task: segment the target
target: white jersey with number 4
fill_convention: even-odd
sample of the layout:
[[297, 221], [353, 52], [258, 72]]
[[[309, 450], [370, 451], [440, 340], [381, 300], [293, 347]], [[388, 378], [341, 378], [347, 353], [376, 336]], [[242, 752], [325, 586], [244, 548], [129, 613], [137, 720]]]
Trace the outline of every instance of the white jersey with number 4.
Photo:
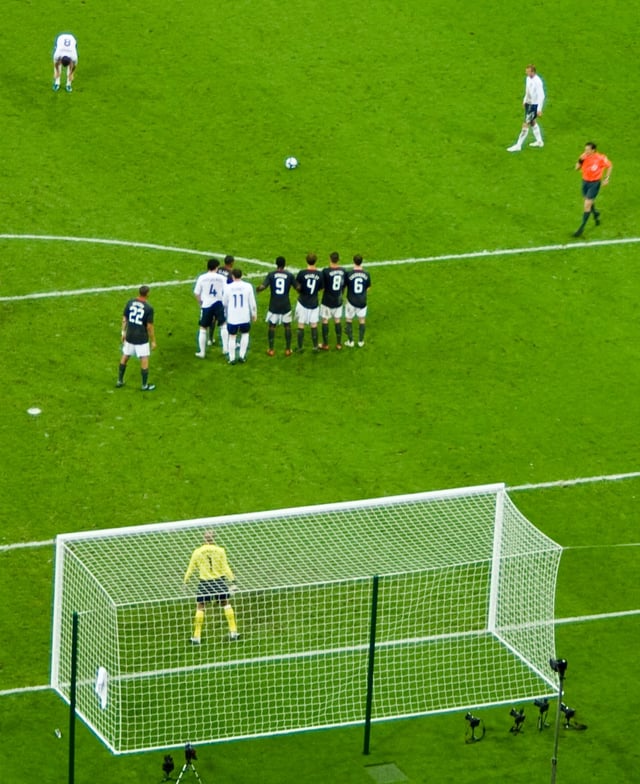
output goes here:
[[54, 53], [53, 57], [54, 61], [66, 56], [71, 58], [74, 63], [78, 62], [77, 43], [75, 37], [69, 33], [63, 33], [56, 38]]
[[236, 279], [226, 285], [223, 296], [226, 319], [229, 325], [238, 325], [250, 323], [257, 316], [257, 306], [253, 286], [249, 283], [240, 279]]
[[222, 296], [227, 284], [226, 278], [215, 271], [209, 271], [200, 275], [197, 279], [194, 289], [194, 294], [200, 299], [202, 308], [207, 309], [217, 302], [222, 301]]

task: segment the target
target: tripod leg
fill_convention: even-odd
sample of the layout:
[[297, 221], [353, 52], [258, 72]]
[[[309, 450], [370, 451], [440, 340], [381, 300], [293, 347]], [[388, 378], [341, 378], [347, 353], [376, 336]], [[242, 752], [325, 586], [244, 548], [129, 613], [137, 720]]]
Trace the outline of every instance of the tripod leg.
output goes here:
[[181, 771], [176, 780], [176, 784], [179, 784], [181, 781], [187, 768], [187, 763], [185, 763], [182, 767]]
[[193, 773], [194, 773], [197, 780], [201, 784], [202, 784], [202, 780], [199, 775], [195, 767], [196, 766], [192, 766]]

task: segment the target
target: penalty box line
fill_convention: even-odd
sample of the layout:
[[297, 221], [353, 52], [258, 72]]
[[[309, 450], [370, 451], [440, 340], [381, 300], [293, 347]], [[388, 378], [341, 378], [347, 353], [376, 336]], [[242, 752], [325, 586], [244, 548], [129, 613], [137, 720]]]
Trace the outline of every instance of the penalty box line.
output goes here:
[[[640, 243], [640, 237], [574, 242], [568, 244], [556, 244], [524, 248], [498, 249], [391, 260], [367, 261], [366, 267], [378, 267], [451, 261], [460, 261], [505, 256], [512, 256], [536, 253], [551, 252]], [[225, 256], [222, 252], [204, 251], [150, 243], [110, 239], [67, 236], [25, 234], [6, 234], [0, 234], [0, 239], [21, 240], [50, 241], [96, 244], [125, 247], [201, 256]], [[64, 291], [46, 292], [0, 297], [0, 302], [8, 302], [103, 293], [133, 289], [143, 284], [131, 284], [108, 287], [90, 288]], [[149, 284], [156, 287], [166, 287], [192, 284], [194, 279], [156, 282]], [[273, 269], [273, 263], [253, 258], [235, 257], [238, 262], [251, 263], [269, 269]], [[262, 273], [248, 273], [247, 277], [257, 277]]]

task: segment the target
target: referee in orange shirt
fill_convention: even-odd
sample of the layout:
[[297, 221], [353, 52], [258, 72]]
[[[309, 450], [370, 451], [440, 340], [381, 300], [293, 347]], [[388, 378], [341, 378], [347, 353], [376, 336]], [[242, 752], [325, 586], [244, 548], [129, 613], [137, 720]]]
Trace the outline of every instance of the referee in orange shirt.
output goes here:
[[582, 193], [584, 200], [584, 210], [581, 224], [573, 236], [578, 237], [582, 235], [590, 214], [592, 214], [597, 227], [600, 223], [600, 212], [595, 209], [595, 200], [599, 192], [601, 184], [608, 185], [612, 169], [612, 164], [605, 154], [597, 152], [597, 145], [593, 142], [587, 142], [583, 153], [578, 160], [575, 166], [576, 170], [582, 170]]

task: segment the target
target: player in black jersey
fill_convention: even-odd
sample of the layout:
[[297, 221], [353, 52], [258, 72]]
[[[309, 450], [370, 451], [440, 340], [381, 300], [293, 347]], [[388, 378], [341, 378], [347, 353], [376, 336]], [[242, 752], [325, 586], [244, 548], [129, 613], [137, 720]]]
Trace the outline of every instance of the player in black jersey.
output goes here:
[[122, 354], [118, 370], [117, 388], [124, 386], [124, 377], [128, 361], [131, 356], [137, 356], [140, 361], [142, 384], [142, 390], [146, 392], [154, 390], [156, 386], [148, 384], [149, 362], [150, 350], [156, 348], [154, 325], [154, 308], [147, 302], [150, 289], [144, 284], [139, 290], [139, 296], [129, 300], [126, 304], [123, 312], [121, 337], [122, 343]]
[[314, 353], [319, 351], [318, 340], [319, 304], [319, 292], [322, 288], [322, 277], [316, 267], [318, 257], [313, 252], [306, 255], [307, 268], [300, 271], [296, 277], [296, 287], [298, 291], [298, 301], [296, 307], [296, 317], [298, 325], [297, 336], [297, 352], [303, 351], [305, 325], [310, 325], [313, 348]]
[[322, 277], [323, 293], [320, 308], [320, 314], [322, 322], [322, 342], [320, 349], [329, 350], [328, 340], [329, 336], [329, 321], [334, 320], [336, 339], [336, 349], [342, 349], [342, 295], [345, 285], [345, 269], [339, 265], [340, 259], [338, 252], [331, 252], [330, 257], [330, 266], [323, 269], [321, 273]]
[[345, 307], [345, 328], [347, 335], [346, 347], [354, 347], [352, 323], [354, 317], [358, 319], [359, 325], [358, 347], [364, 347], [365, 324], [367, 312], [367, 292], [371, 285], [370, 274], [362, 269], [363, 260], [360, 254], [353, 256], [354, 268], [346, 274], [347, 301]]
[[282, 255], [276, 258], [276, 269], [269, 272], [262, 283], [256, 289], [258, 293], [268, 288], [270, 293], [269, 309], [266, 316], [266, 320], [268, 324], [268, 346], [267, 353], [270, 357], [275, 355], [274, 343], [276, 326], [282, 324], [284, 328], [286, 349], [285, 356], [291, 356], [291, 343], [292, 333], [291, 329], [292, 313], [290, 298], [290, 290], [295, 284], [295, 278], [291, 271], [285, 270], [286, 260]]

